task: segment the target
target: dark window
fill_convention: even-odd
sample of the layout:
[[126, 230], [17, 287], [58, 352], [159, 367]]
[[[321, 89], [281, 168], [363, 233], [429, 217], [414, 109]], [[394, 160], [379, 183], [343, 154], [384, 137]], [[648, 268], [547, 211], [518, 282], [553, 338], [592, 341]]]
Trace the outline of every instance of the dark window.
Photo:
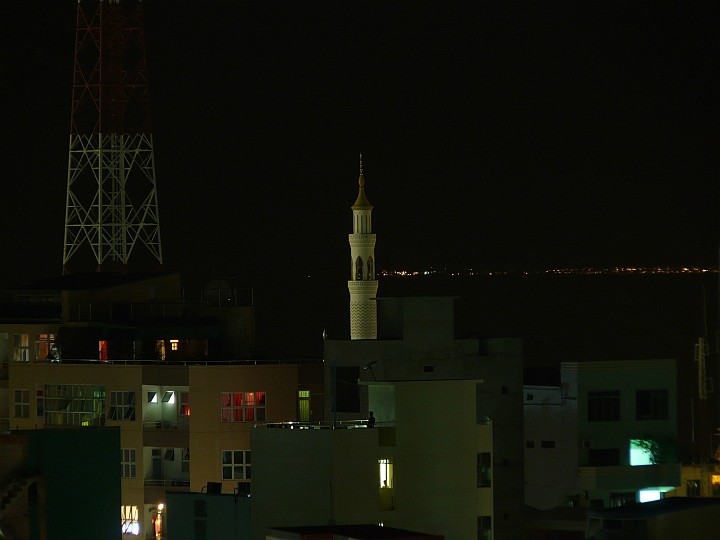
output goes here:
[[535, 448], [534, 441], [526, 441], [526, 448]]
[[358, 382], [359, 376], [359, 367], [351, 367], [345, 366], [336, 368], [336, 410], [339, 412], [360, 412], [360, 394]]
[[356, 260], [356, 276], [355, 280], [360, 281], [364, 280], [363, 279], [363, 262], [360, 256]]
[[699, 497], [701, 493], [700, 490], [701, 485], [699, 480], [687, 480], [686, 485], [687, 497]]
[[424, 366], [424, 372], [426, 373], [430, 373], [434, 372], [434, 366], [430, 365], [428, 366]]
[[620, 391], [590, 391], [587, 395], [588, 421], [620, 421]]
[[631, 505], [635, 504], [636, 500], [635, 492], [632, 491], [628, 492], [611, 492], [609, 496], [609, 503], [610, 507], [619, 507]]
[[477, 525], [478, 531], [477, 536], [478, 540], [492, 540], [492, 520], [491, 516], [479, 516], [477, 519]]
[[588, 466], [615, 466], [620, 464], [620, 456], [619, 449], [615, 448], [611, 448], [607, 449], [588, 449]]
[[544, 440], [545, 441], [541, 441], [541, 448], [555, 448], [555, 442], [554, 440], [550, 441]]
[[487, 487], [491, 486], [492, 472], [491, 454], [487, 452], [477, 454], [477, 487]]
[[636, 391], [636, 420], [668, 420], [668, 389], [656, 389], [654, 390], [640, 390]]
[[502, 386], [501, 389], [501, 393], [503, 394], [507, 394], [508, 392], [508, 387], [506, 386]]
[[534, 400], [534, 394], [528, 393], [526, 397], [527, 400], [530, 401]]

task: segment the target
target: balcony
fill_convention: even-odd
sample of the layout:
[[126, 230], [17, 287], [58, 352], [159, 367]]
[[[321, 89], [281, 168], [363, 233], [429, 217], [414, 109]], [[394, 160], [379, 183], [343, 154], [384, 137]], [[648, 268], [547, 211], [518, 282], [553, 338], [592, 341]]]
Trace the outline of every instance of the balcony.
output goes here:
[[676, 463], [634, 466], [612, 466], [578, 467], [578, 487], [583, 490], [610, 491], [635, 491], [646, 488], [679, 486], [681, 482], [681, 464]]

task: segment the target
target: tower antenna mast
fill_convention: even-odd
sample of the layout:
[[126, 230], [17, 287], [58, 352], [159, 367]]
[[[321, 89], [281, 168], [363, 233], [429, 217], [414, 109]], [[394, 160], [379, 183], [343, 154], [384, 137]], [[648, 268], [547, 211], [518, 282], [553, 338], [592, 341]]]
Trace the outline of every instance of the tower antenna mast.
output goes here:
[[67, 179], [66, 209], [63, 260], [63, 274], [69, 273], [69, 262], [84, 246], [90, 248], [98, 271], [112, 267], [125, 269], [137, 245], [144, 245], [159, 266], [163, 264], [149, 103], [147, 65], [141, 0], [78, 0]]

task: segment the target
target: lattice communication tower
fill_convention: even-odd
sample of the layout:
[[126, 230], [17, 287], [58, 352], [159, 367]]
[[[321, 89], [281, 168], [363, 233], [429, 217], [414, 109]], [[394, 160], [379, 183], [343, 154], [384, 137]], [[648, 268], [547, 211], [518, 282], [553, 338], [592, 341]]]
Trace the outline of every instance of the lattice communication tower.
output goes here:
[[68, 167], [63, 263], [63, 273], [68, 273], [69, 260], [85, 245], [91, 248], [98, 271], [112, 267], [126, 268], [131, 255], [138, 245], [144, 245], [159, 266], [163, 264], [149, 103], [147, 64], [141, 2], [137, 0], [78, 0]]

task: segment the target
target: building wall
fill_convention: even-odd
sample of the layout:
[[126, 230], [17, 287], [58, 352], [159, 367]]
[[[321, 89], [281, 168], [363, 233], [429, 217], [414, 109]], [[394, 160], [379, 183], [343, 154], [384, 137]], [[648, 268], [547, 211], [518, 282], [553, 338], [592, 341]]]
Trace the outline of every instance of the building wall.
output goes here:
[[[680, 467], [674, 454], [677, 441], [677, 407], [676, 366], [674, 360], [633, 360], [629, 361], [575, 362], [561, 364], [561, 379], [568, 398], [577, 400], [577, 433], [579, 488], [590, 499], [600, 499], [607, 506], [611, 504], [611, 494], [620, 492], [631, 493], [647, 488], [668, 488], [680, 484]], [[661, 459], [667, 462], [649, 469], [630, 466], [630, 443], [632, 439], [652, 440], [660, 443], [665, 452]], [[637, 417], [637, 392], [649, 390], [667, 390], [667, 417], [649, 420]], [[590, 420], [589, 415], [589, 393], [615, 391], [619, 393], [619, 417], [615, 420]], [[617, 455], [617, 464], [601, 461], [606, 454]]]
[[225, 495], [215, 495], [203, 493], [169, 493], [167, 497], [167, 538], [173, 540], [196, 540], [200, 538], [235, 540], [250, 540], [251, 536], [250, 525], [250, 510], [251, 498], [245, 496]]
[[252, 517], [253, 539], [258, 540], [265, 538], [265, 529], [272, 527], [306, 526], [332, 524], [377, 523], [379, 511], [378, 488], [378, 429], [288, 429], [259, 427], [252, 429], [252, 444], [255, 454], [253, 465], [254, 482], [252, 500]]
[[[222, 480], [221, 454], [223, 450], [251, 450], [250, 432], [254, 422], [221, 422], [220, 392], [266, 392], [266, 422], [284, 422], [297, 420], [298, 369], [296, 365], [271, 365], [224, 366], [189, 366], [189, 381], [192, 412], [190, 426], [190, 448], [196, 452], [191, 459], [191, 476], [190, 491], [199, 491], [210, 482], [222, 482], [222, 493], [232, 493], [237, 486], [237, 480]], [[251, 472], [255, 472], [254, 461]]]
[[524, 456], [525, 468], [525, 504], [534, 508], [545, 510], [568, 505], [568, 497], [578, 494], [576, 467], [578, 460], [577, 401], [573, 399], [565, 399], [561, 387], [524, 386], [524, 422], [525, 444]]

